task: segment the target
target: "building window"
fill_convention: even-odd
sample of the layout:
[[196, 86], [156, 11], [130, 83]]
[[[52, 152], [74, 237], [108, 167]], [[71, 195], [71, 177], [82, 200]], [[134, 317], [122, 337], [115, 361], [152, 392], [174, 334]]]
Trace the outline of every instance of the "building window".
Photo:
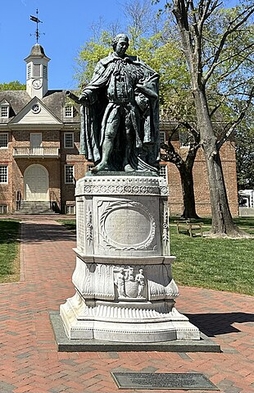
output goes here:
[[66, 204], [65, 207], [65, 213], [67, 214], [74, 215], [75, 213], [75, 205], [73, 204]]
[[180, 130], [179, 133], [179, 137], [180, 147], [190, 147], [190, 144], [194, 142], [194, 138], [192, 134], [189, 132], [185, 130]]
[[2, 104], [1, 107], [1, 117], [4, 118], [8, 118], [9, 116], [9, 105], [7, 104]]
[[7, 148], [8, 146], [8, 133], [1, 133], [0, 136], [0, 148]]
[[65, 117], [73, 117], [74, 110], [73, 109], [73, 105], [66, 105], [65, 108]]
[[7, 184], [8, 182], [8, 166], [6, 165], [0, 165], [0, 183], [4, 183]]
[[162, 177], [167, 180], [167, 165], [160, 165], [159, 170], [159, 176]]
[[73, 132], [71, 133], [64, 133], [64, 148], [73, 148], [74, 146], [74, 134]]
[[160, 134], [160, 144], [164, 144], [166, 141], [166, 132], [165, 131], [161, 131]]
[[7, 214], [8, 212], [7, 205], [0, 205], [0, 214]]
[[65, 184], [73, 184], [74, 182], [74, 166], [72, 165], [65, 165]]

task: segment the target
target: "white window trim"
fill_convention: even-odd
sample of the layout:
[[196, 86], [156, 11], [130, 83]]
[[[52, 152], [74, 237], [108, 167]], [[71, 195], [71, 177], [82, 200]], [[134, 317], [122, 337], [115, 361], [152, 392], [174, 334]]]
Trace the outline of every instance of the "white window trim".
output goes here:
[[166, 164], [161, 164], [159, 168], [159, 176], [162, 177], [167, 181], [168, 179], [168, 165]]
[[[74, 109], [73, 105], [69, 104], [66, 104], [64, 108], [64, 116], [67, 118], [73, 118], [74, 113]], [[71, 112], [67, 113], [66, 109], [67, 111], [67, 107], [69, 111], [70, 109], [70, 111]]]
[[[3, 118], [9, 118], [9, 104], [5, 103], [2, 103], [0, 106], [0, 117]], [[3, 111], [2, 113], [3, 108], [6, 108], [6, 115], [3, 115]]]
[[[75, 180], [74, 169], [74, 165], [68, 164], [67, 163], [64, 167], [64, 178], [65, 184], [73, 184], [75, 183], [74, 178]], [[67, 174], [66, 170], [67, 172], [67, 167], [72, 167], [73, 169], [73, 180], [71, 181], [67, 181]]]
[[1, 205], [0, 206], [0, 214], [7, 214], [8, 212], [8, 206], [4, 204], [3, 204]]
[[[179, 138], [180, 148], [186, 149], [190, 148], [191, 143], [191, 139], [193, 139], [192, 135], [186, 131], [179, 131]], [[181, 137], [181, 134], [185, 136], [185, 138]]]
[[166, 132], [164, 131], [160, 131], [160, 143], [165, 143], [166, 141]]
[[68, 214], [72, 215], [75, 214], [76, 211], [75, 202], [72, 204], [66, 204], [65, 207], [65, 213]]
[[[66, 149], [70, 148], [68, 149], [74, 148], [74, 132], [65, 132], [64, 135], [64, 148]], [[67, 135], [71, 135], [72, 137], [72, 146], [66, 146], [66, 139]]]
[[8, 141], [9, 138], [8, 133], [1, 133], [0, 136], [1, 138], [1, 135], [5, 135], [6, 136], [7, 144], [6, 146], [1, 146], [0, 144], [0, 149], [8, 149], [8, 145], [9, 139]]
[[6, 181], [1, 181], [1, 174], [0, 177], [0, 184], [8, 184], [8, 165], [0, 165], [0, 168], [3, 167], [7, 168], [6, 169]]

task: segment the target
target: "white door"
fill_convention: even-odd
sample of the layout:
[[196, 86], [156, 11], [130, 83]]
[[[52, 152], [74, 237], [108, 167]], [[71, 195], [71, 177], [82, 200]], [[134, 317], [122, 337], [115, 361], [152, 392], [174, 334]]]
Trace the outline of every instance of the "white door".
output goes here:
[[26, 170], [24, 175], [25, 193], [25, 200], [30, 201], [48, 201], [49, 199], [48, 193], [49, 183], [49, 179], [48, 172], [44, 166], [40, 165], [30, 165]]

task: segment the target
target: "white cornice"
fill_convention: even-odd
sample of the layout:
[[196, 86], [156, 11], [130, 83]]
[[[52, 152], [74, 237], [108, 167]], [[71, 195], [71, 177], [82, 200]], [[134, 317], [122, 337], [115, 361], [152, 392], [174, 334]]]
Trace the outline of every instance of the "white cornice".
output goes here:
[[13, 123], [8, 123], [7, 128], [10, 130], [17, 130], [21, 129], [26, 130], [32, 130], [36, 131], [45, 130], [62, 130], [64, 126], [64, 124], [52, 124], [48, 123], [46, 124], [42, 124], [36, 123], [38, 124], [24, 123], [20, 123], [22, 124], [17, 123], [11, 124]]

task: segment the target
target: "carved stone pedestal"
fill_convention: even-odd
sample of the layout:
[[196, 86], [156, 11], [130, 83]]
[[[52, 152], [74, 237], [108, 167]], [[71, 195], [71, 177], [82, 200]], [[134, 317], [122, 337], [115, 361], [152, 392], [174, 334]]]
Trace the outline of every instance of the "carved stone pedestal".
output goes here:
[[186, 339], [200, 340], [200, 331], [189, 322], [188, 318], [178, 312], [175, 307], [175, 299], [178, 295], [178, 289], [172, 277], [171, 264], [175, 259], [170, 254], [167, 196], [167, 187], [163, 179], [154, 176], [116, 175], [87, 176], [78, 181], [76, 189], [77, 230], [76, 266], [73, 276], [73, 283], [77, 293], [60, 306], [60, 313], [67, 336], [71, 339], [93, 339], [123, 342], [155, 342]]

